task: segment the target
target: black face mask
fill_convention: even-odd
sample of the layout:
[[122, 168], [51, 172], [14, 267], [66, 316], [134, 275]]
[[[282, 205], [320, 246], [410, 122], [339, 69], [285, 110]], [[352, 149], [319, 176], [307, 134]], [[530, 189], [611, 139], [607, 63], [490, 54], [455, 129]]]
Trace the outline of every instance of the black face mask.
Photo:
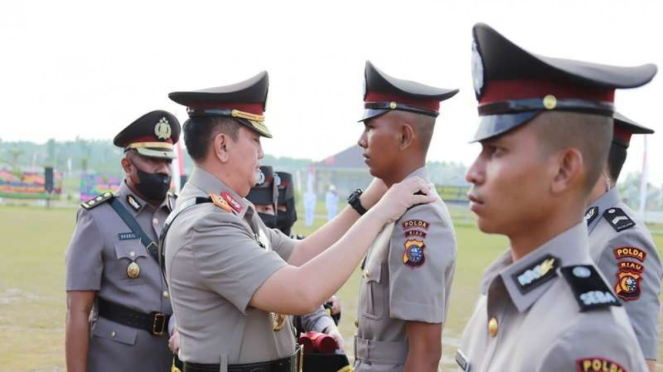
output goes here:
[[134, 164], [140, 183], [134, 185], [138, 190], [146, 199], [154, 201], [159, 201], [164, 199], [170, 188], [171, 178], [170, 176], [164, 174], [154, 173], [148, 173], [143, 171]]
[[265, 225], [267, 227], [272, 229], [277, 227], [277, 216], [270, 214], [258, 212], [258, 215]]

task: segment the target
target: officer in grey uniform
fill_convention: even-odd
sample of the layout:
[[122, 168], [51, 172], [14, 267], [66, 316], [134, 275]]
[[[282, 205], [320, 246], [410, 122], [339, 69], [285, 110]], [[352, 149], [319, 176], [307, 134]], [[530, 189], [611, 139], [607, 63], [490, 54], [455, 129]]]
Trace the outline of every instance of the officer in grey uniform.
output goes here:
[[651, 134], [655, 131], [640, 125], [620, 114], [615, 112], [614, 121], [614, 132], [606, 169], [597, 182], [591, 197], [592, 201], [585, 214], [589, 232], [590, 254], [617, 296], [621, 300], [632, 324], [640, 346], [652, 372], [658, 355], [658, 319], [660, 304], [659, 297], [663, 270], [657, 250], [650, 233], [645, 225], [621, 199], [618, 191], [615, 186], [625, 160], [632, 134]]
[[67, 323], [66, 328], [66, 355], [68, 371], [168, 371], [172, 360], [172, 354], [168, 349], [168, 324], [172, 311], [168, 291], [157, 261], [155, 243], [163, 225], [175, 202], [174, 197], [168, 193], [171, 176], [171, 162], [175, 155], [173, 147], [180, 135], [180, 124], [172, 114], [159, 110], [145, 114], [120, 132], [114, 139], [114, 144], [126, 151], [121, 163], [127, 176], [116, 193], [106, 193], [82, 204], [77, 214], [76, 228], [66, 254]]
[[[429, 187], [420, 179], [407, 180], [391, 187], [387, 192], [382, 182], [373, 182], [360, 202], [370, 209], [364, 219], [348, 207], [321, 231], [299, 241], [292, 240], [280, 231], [266, 227], [249, 201], [244, 198], [256, 183], [262, 151], [261, 137], [271, 137], [263, 117], [268, 89], [268, 74], [263, 72], [248, 80], [232, 85], [191, 92], [174, 92], [168, 96], [176, 102], [187, 106], [190, 118], [184, 125], [184, 138], [188, 152], [197, 164], [177, 202], [177, 207], [167, 222], [162, 242], [165, 253], [165, 271], [180, 335], [179, 357], [184, 363], [184, 372], [208, 371], [294, 371], [301, 366], [287, 314], [305, 314], [315, 310], [348, 279], [382, 226], [399, 217], [410, 205], [432, 201]], [[315, 275], [326, 270], [326, 276]]]
[[[443, 201], [437, 195], [435, 203], [416, 206], [410, 209], [397, 221], [385, 227], [373, 244], [365, 260], [360, 286], [355, 354], [355, 371], [435, 371], [441, 357], [441, 335], [447, 312], [456, 259], [456, 238], [451, 218]], [[362, 119], [365, 129], [357, 144], [363, 149], [371, 174], [383, 180], [387, 185], [405, 178], [417, 176], [431, 182], [425, 166], [426, 153], [429, 146], [440, 102], [454, 96], [459, 91], [432, 87], [391, 77], [367, 61], [365, 69], [365, 112]], [[405, 133], [405, 141], [386, 142], [382, 136], [394, 133]]]
[[510, 249], [486, 269], [481, 281], [481, 296], [465, 330], [456, 358], [461, 370], [474, 372], [489, 371], [645, 371], [647, 367], [627, 316], [621, 304], [591, 259], [586, 226], [582, 215], [591, 190], [605, 163], [612, 134], [613, 98], [615, 88], [630, 88], [647, 84], [656, 73], [656, 66], [616, 67], [545, 57], [525, 51], [485, 24], [476, 24], [473, 30], [473, 73], [481, 120], [475, 140], [481, 142], [482, 151], [468, 171], [467, 179], [474, 185], [469, 193], [470, 209], [477, 215], [477, 223], [482, 232], [505, 234], [510, 240]]

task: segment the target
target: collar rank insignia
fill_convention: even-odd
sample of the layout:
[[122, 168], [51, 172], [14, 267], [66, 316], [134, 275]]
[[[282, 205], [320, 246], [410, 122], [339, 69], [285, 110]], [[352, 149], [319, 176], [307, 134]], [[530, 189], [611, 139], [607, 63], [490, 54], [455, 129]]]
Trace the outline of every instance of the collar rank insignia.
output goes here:
[[424, 249], [426, 247], [424, 242], [419, 240], [413, 239], [407, 239], [404, 245], [405, 247], [403, 255], [403, 263], [407, 266], [414, 268], [419, 267], [423, 265], [425, 261]]
[[516, 283], [521, 293], [525, 294], [537, 287], [556, 277], [556, 270], [559, 266], [561, 260], [551, 255], [546, 255], [526, 268], [512, 275], [513, 279]]
[[227, 202], [219, 196], [212, 193], [208, 195], [210, 196], [210, 198], [214, 205], [227, 212], [231, 213], [235, 212], [233, 210]]
[[585, 216], [585, 220], [588, 226], [595, 220], [598, 215], [599, 209], [596, 205], [586, 210]]
[[127, 195], [126, 200], [127, 202], [133, 210], [137, 212], [141, 207], [140, 203], [131, 195]]
[[580, 307], [580, 312], [613, 306], [621, 306], [621, 304], [616, 298], [604, 280], [593, 265], [577, 265], [560, 268], [560, 271], [569, 284], [576, 300]]
[[230, 206], [237, 214], [241, 213], [242, 209], [242, 205], [233, 198], [228, 192], [224, 191], [221, 194], [221, 196]]
[[156, 125], [155, 124], [154, 131], [157, 138], [162, 140], [166, 140], [170, 138], [172, 132], [170, 124], [166, 118], [162, 117]]
[[81, 203], [81, 207], [82, 207], [87, 210], [89, 210], [108, 201], [114, 197], [113, 193], [107, 192], [105, 193], [100, 195], [83, 203]]
[[600, 357], [589, 357], [589, 358], [576, 359], [576, 370], [580, 372], [599, 372], [608, 371], [621, 372], [625, 372], [628, 370], [619, 364], [609, 359]]
[[614, 229], [618, 232], [628, 229], [635, 226], [635, 222], [620, 208], [610, 208], [603, 213], [603, 216]]

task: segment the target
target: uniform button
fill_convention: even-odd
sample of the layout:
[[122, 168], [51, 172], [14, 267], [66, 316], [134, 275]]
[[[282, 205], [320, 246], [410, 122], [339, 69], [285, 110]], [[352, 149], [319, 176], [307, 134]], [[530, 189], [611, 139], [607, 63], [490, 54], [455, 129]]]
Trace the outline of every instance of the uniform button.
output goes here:
[[169, 296], [169, 295], [168, 291], [163, 291], [163, 297], [168, 298]]
[[153, 221], [153, 225], [158, 226], [159, 222], [160, 221], [156, 218], [154, 218]]
[[135, 253], [136, 252], [132, 251], [129, 253], [130, 257], [135, 257]]
[[114, 331], [111, 332], [111, 337], [114, 338], [116, 337], [116, 332]]
[[369, 274], [369, 270], [367, 268], [363, 273], [363, 277], [366, 278], [367, 278]]
[[494, 318], [491, 318], [488, 324], [488, 329], [491, 336], [494, 337], [497, 335], [498, 331], [498, 323], [497, 319], [493, 317]]

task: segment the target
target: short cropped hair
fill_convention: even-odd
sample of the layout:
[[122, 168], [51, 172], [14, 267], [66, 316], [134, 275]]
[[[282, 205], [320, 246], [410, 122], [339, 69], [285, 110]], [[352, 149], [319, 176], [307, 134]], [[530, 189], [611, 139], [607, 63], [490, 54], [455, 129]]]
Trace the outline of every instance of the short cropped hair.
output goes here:
[[184, 141], [189, 155], [196, 162], [200, 162], [204, 160], [207, 155], [211, 141], [218, 133], [225, 133], [234, 141], [238, 141], [239, 129], [240, 124], [232, 118], [228, 117], [217, 117], [203, 116], [201, 117], [194, 117], [189, 119], [184, 123], [183, 128]]
[[608, 158], [608, 170], [610, 178], [615, 182], [616, 182], [620, 175], [623, 166], [627, 156], [627, 148], [622, 144], [613, 141], [610, 148]]
[[400, 111], [395, 111], [399, 113], [399, 118], [406, 121], [411, 124], [415, 133], [420, 139], [421, 150], [426, 154], [429, 149], [434, 129], [436, 118], [425, 115]]
[[546, 112], [539, 115], [536, 119], [535, 130], [538, 134], [543, 154], [549, 154], [567, 148], [575, 148], [581, 152], [586, 170], [585, 192], [589, 194], [605, 167], [612, 138], [613, 122], [611, 118], [602, 116], [570, 112]]

